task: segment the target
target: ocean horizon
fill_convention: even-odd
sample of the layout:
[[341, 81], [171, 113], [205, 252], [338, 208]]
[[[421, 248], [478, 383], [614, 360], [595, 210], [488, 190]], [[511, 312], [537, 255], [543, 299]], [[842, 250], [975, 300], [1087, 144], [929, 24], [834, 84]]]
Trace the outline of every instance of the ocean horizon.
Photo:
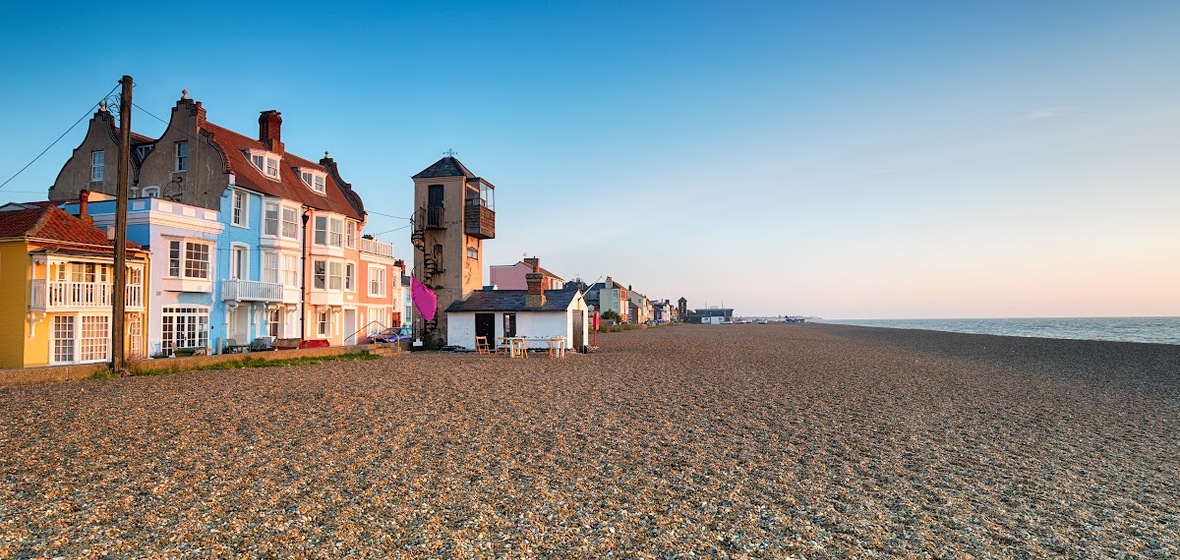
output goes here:
[[915, 329], [1010, 336], [1168, 344], [1180, 345], [1180, 317], [1066, 317], [1062, 318], [968, 318], [946, 319], [859, 319], [819, 320], [816, 322], [888, 328]]

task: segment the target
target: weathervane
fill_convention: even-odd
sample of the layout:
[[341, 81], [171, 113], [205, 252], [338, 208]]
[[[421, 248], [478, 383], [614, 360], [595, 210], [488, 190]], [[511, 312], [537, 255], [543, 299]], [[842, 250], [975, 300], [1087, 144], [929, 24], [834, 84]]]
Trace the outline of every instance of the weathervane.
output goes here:
[[443, 152], [443, 154], [449, 156], [449, 157], [453, 157], [459, 153], [457, 152], [452, 149], [448, 149], [447, 151]]

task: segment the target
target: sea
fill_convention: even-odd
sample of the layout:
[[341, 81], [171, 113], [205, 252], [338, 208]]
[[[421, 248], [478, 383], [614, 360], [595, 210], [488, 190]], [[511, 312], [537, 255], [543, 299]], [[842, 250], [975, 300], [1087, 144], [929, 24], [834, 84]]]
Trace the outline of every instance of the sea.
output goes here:
[[976, 319], [934, 319], [824, 320], [821, 322], [877, 327], [915, 329], [1012, 336], [1173, 344], [1180, 345], [1180, 317], [1143, 317], [1105, 318], [998, 318]]

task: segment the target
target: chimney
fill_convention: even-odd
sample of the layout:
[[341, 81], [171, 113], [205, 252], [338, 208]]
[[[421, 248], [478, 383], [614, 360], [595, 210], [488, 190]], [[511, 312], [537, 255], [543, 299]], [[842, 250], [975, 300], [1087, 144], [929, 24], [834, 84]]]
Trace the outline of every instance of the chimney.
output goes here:
[[259, 141], [266, 145], [269, 150], [278, 154], [284, 153], [284, 146], [281, 140], [281, 113], [275, 110], [268, 110], [260, 112], [259, 123]]
[[79, 218], [89, 223], [93, 224], [93, 218], [88, 213], [88, 200], [90, 195], [90, 191], [84, 189], [79, 192]]
[[540, 271], [539, 262], [534, 256], [533, 272], [527, 273], [525, 276], [527, 288], [527, 293], [525, 301], [525, 305], [526, 309], [536, 310], [542, 308], [545, 304], [544, 288], [542, 283], [544, 276]]
[[536, 256], [529, 258], [523, 258], [523, 262], [529, 266], [535, 269], [539, 266], [539, 260]]
[[206, 121], [206, 110], [204, 109], [201, 101], [196, 101], [196, 120], [198, 128], [203, 127]]

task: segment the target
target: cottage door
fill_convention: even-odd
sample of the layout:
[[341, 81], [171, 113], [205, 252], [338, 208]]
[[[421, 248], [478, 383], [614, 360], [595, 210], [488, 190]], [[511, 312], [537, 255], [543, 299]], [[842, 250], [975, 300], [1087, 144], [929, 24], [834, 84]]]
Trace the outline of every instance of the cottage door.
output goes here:
[[475, 336], [481, 336], [485, 337], [489, 344], [494, 344], [495, 338], [495, 313], [475, 313]]
[[571, 343], [571, 349], [575, 352], [581, 352], [585, 344], [584, 337], [586, 312], [578, 310], [573, 313], [573, 335]]

